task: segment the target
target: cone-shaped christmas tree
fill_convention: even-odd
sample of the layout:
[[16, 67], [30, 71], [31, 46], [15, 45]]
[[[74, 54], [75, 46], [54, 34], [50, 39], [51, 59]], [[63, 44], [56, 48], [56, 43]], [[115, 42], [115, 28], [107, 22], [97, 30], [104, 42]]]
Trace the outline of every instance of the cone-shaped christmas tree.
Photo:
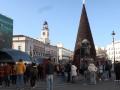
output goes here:
[[80, 20], [80, 22], [77, 35], [75, 47], [74, 52], [74, 58], [73, 62], [77, 65], [81, 64], [80, 63], [80, 60], [82, 56], [81, 57], [81, 53], [84, 53], [81, 51], [82, 43], [85, 39], [86, 40], [88, 41], [90, 45], [88, 46], [90, 46], [89, 53], [89, 57], [94, 59], [94, 61], [96, 57], [96, 53], [93, 39], [92, 34], [91, 32], [89, 23], [86, 11], [85, 6], [85, 4], [83, 4], [82, 12]]

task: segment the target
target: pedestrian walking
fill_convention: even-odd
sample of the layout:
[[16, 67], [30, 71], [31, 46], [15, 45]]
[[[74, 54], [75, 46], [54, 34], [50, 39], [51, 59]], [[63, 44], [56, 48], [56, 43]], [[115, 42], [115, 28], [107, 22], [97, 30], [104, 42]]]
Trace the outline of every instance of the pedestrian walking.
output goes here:
[[103, 75], [104, 67], [101, 62], [99, 62], [98, 67], [98, 77], [99, 81], [103, 80]]
[[90, 77], [89, 78], [90, 75], [88, 71], [88, 62], [87, 61], [83, 61], [82, 63], [82, 67], [81, 68], [83, 72], [84, 80], [84, 84], [88, 84], [90, 80], [89, 81]]
[[17, 63], [16, 67], [17, 81], [17, 89], [21, 90], [22, 89], [24, 88], [24, 73], [26, 69], [25, 64], [24, 64], [22, 59], [19, 59], [18, 63]]
[[44, 71], [43, 64], [40, 64], [37, 66], [38, 70], [38, 79], [40, 80], [44, 80], [44, 73], [43, 75]]
[[30, 80], [30, 64], [25, 64], [26, 68], [26, 71], [24, 73], [24, 82], [26, 86], [29, 82]]
[[115, 71], [114, 69], [116, 80], [114, 81], [118, 84], [120, 84], [120, 62], [116, 61], [115, 66]]
[[16, 81], [17, 77], [16, 72], [16, 64], [14, 63], [12, 63], [11, 68], [11, 80], [13, 85], [16, 85]]
[[2, 62], [0, 65], [0, 87], [2, 87], [4, 79], [4, 66]]
[[60, 73], [61, 79], [62, 80], [60, 81], [65, 82], [66, 78], [65, 77], [65, 69], [64, 65], [60, 65], [60, 71], [61, 75]]
[[9, 64], [5, 63], [4, 66], [4, 74], [5, 86], [8, 87], [10, 86], [10, 76], [12, 68], [11, 67]]
[[68, 65], [65, 66], [65, 71], [67, 75], [66, 74], [67, 78], [67, 82], [70, 82], [71, 80], [71, 63], [70, 62], [66, 64]]
[[71, 71], [72, 83], [74, 83], [76, 79], [77, 75], [77, 68], [73, 63], [71, 66]]
[[106, 60], [105, 65], [105, 80], [109, 80], [111, 77], [111, 66]]
[[96, 84], [96, 77], [97, 67], [92, 63], [90, 63], [88, 67], [88, 69], [90, 73], [90, 84]]
[[35, 88], [36, 80], [37, 82], [38, 71], [37, 67], [35, 63], [32, 63], [32, 65], [30, 69], [30, 76], [31, 74], [30, 79], [30, 86], [33, 88]]
[[49, 58], [45, 68], [46, 74], [47, 88], [47, 90], [53, 90], [53, 78], [54, 70], [54, 66], [51, 60], [51, 58]]

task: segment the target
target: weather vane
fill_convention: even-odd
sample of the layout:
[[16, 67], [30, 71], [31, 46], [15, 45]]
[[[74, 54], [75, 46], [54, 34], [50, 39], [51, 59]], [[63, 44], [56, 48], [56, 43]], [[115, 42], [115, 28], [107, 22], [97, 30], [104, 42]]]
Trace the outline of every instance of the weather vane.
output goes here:
[[87, 0], [83, 0], [83, 4], [85, 4], [85, 1]]

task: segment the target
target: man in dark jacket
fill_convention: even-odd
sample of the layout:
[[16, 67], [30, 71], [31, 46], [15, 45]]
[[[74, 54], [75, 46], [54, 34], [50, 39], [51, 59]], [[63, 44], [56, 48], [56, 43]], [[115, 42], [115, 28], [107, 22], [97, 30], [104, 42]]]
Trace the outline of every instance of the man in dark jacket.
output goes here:
[[65, 66], [65, 70], [67, 73], [67, 82], [70, 82], [71, 74], [71, 63], [70, 62], [66, 64], [68, 65]]
[[32, 88], [34, 88], [36, 83], [38, 72], [38, 71], [37, 67], [35, 63], [32, 63], [32, 65], [30, 71], [31, 75], [30, 80], [30, 84]]
[[120, 83], [120, 62], [116, 61], [115, 66], [115, 71], [116, 79], [116, 83]]
[[51, 60], [51, 57], [50, 59], [49, 57], [48, 62], [46, 65], [46, 69], [45, 72], [46, 70], [46, 74], [47, 86], [47, 90], [53, 90], [53, 78], [54, 70], [54, 66]]

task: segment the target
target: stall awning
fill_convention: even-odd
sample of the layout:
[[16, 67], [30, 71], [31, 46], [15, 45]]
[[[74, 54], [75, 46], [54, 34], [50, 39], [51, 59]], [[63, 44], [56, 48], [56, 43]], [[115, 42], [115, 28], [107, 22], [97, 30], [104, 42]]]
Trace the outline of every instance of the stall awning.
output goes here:
[[3, 49], [1, 50], [0, 51], [0, 62], [16, 62], [20, 59], [22, 59], [26, 62], [31, 62], [32, 60], [30, 56], [26, 53], [18, 50], [10, 49]]

